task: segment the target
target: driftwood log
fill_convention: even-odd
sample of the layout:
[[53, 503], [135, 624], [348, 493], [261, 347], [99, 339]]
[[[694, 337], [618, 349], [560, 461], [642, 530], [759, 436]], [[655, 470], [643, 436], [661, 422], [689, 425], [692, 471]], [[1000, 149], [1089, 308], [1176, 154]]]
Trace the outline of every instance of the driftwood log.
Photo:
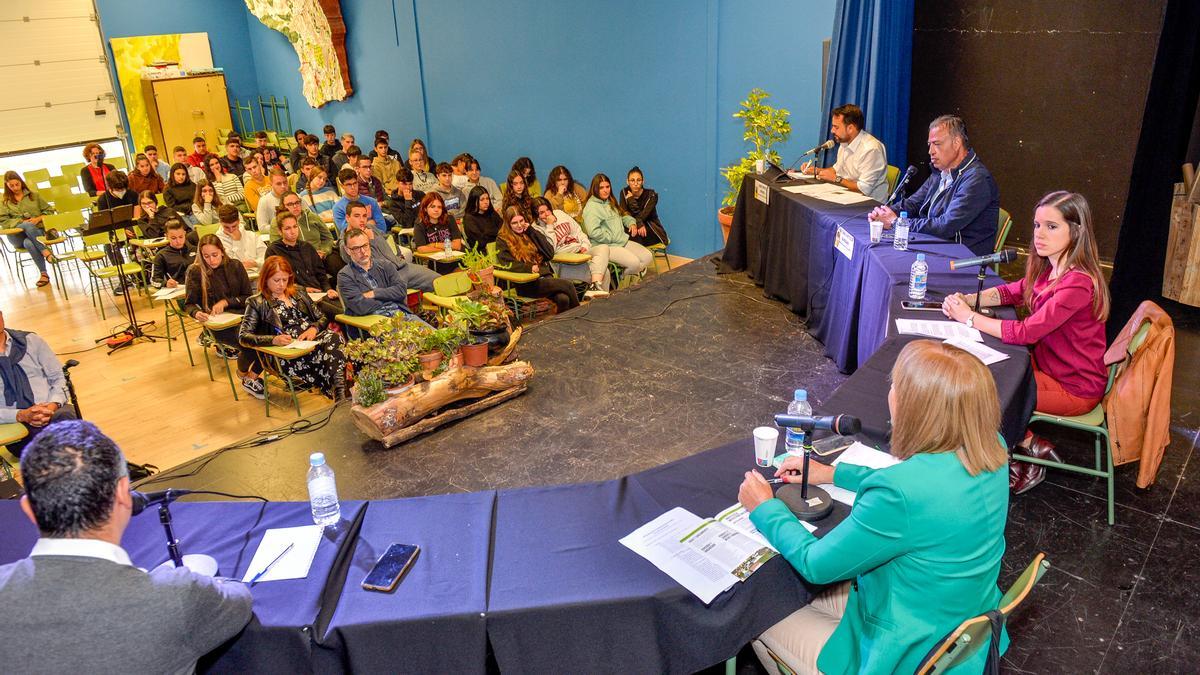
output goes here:
[[[389, 447], [450, 421], [472, 414], [479, 410], [501, 402], [524, 392], [534, 371], [528, 362], [516, 361], [510, 364], [475, 368], [463, 367], [450, 370], [430, 381], [422, 382], [370, 408], [354, 405], [351, 409], [352, 417], [357, 427], [369, 436]], [[483, 400], [427, 418], [431, 413], [458, 401], [482, 398]]]

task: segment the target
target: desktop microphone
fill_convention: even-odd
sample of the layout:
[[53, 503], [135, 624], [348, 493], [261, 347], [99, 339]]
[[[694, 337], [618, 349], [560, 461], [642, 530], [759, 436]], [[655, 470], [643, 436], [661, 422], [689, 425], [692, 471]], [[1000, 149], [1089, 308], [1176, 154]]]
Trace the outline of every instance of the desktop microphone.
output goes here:
[[1004, 249], [1000, 251], [987, 255], [951, 261], [949, 265], [951, 270], [955, 270], [962, 267], [979, 266], [984, 266], [996, 264], [1003, 264], [1011, 262], [1017, 258], [1018, 252], [1014, 249]]
[[801, 157], [819, 152], [819, 151], [831, 149], [835, 146], [836, 142], [831, 138], [823, 143], [809, 150], [801, 155]]
[[916, 166], [910, 165], [897, 183], [896, 187], [884, 203], [886, 206], [892, 204], [895, 199], [915, 174], [916, 172]]
[[818, 430], [829, 431], [841, 436], [853, 435], [860, 432], [862, 424], [858, 418], [847, 415], [823, 416], [808, 416], [781, 414], [777, 414], [774, 418], [776, 424], [781, 427], [800, 428], [806, 431], [814, 431]]
[[130, 493], [132, 500], [132, 515], [136, 516], [149, 507], [161, 503], [170, 503], [182, 496], [193, 493], [193, 491], [184, 489], [171, 488], [163, 491], [143, 493], [132, 489]]

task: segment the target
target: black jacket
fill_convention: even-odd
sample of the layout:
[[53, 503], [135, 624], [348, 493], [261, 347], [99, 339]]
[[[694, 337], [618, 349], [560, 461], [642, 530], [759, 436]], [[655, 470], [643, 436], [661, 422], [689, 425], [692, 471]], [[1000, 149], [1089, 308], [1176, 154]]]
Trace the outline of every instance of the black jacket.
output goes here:
[[139, 206], [138, 195], [131, 190], [126, 190], [124, 194], [120, 198], [116, 197], [109, 191], [100, 194], [96, 201], [98, 210], [108, 210], [123, 205]]
[[185, 284], [189, 267], [195, 262], [196, 254], [195, 248], [190, 244], [185, 242], [183, 250], [175, 249], [168, 245], [159, 249], [154, 259], [153, 265], [152, 284], [156, 286], [162, 286], [167, 279], [174, 279], [177, 283]]
[[[256, 294], [248, 299], [245, 311], [239, 332], [239, 343], [245, 347], [270, 346], [277, 335], [283, 334], [283, 326], [276, 310], [279, 301], [269, 300], [260, 294]], [[314, 326], [319, 330], [326, 320], [306, 293], [299, 291], [292, 298], [296, 306], [310, 322], [300, 331], [303, 332]]]
[[305, 240], [299, 240], [296, 246], [289, 246], [282, 240], [272, 242], [267, 248], [265, 256], [281, 256], [288, 260], [293, 269], [297, 285], [306, 288], [317, 288], [324, 291], [331, 289], [324, 262], [319, 256], [315, 248]]
[[620, 202], [621, 207], [633, 217], [639, 226], [644, 226], [653, 232], [662, 243], [669, 244], [669, 239], [656, 211], [658, 196], [654, 190], [645, 188], [639, 197], [634, 197], [628, 189], [622, 191]]
[[[80, 171], [81, 178], [85, 191], [91, 196], [95, 197], [99, 191], [99, 186], [97, 186], [89, 169], [89, 165], [85, 165]], [[107, 176], [107, 174], [116, 170], [112, 164], [102, 163], [102, 176]], [[108, 187], [102, 186], [106, 189]]]
[[[539, 267], [539, 275], [543, 277], [552, 276], [553, 272], [549, 263], [554, 258], [554, 247], [544, 235], [531, 226], [521, 235], [516, 236], [529, 238], [534, 244], [541, 259], [537, 263]], [[497, 262], [501, 265], [508, 264], [506, 271], [521, 273], [528, 273], [532, 271], [532, 263], [517, 260], [513, 255], [506, 241], [498, 237], [496, 241], [497, 247]]]
[[381, 209], [395, 219], [400, 228], [414, 228], [420, 203], [424, 196], [424, 192], [414, 189], [412, 200], [405, 200], [400, 193], [390, 194], [381, 202]]
[[170, 184], [163, 190], [164, 205], [177, 209], [185, 210], [189, 214], [191, 205], [194, 201], [194, 197], [196, 188], [196, 184], [190, 181], [186, 184], [182, 185], [174, 184]]
[[495, 242], [502, 223], [500, 215], [492, 208], [486, 216], [473, 213], [466, 213], [463, 218], [463, 227], [467, 246], [475, 246], [482, 250], [490, 243]]
[[201, 260], [190, 266], [187, 271], [185, 280], [186, 292], [185, 312], [194, 318], [197, 312], [210, 312], [212, 305], [221, 300], [226, 300], [228, 304], [226, 310], [232, 312], [239, 312], [245, 308], [247, 300], [254, 292], [244, 266], [239, 262], [226, 258], [221, 266], [211, 272], [206, 296], [202, 291], [200, 265], [206, 264]]

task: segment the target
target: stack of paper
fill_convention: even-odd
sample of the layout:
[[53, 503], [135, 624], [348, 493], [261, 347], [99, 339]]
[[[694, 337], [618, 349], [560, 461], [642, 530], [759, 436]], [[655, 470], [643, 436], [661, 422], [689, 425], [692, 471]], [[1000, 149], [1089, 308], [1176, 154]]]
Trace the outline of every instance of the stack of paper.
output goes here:
[[306, 578], [322, 536], [323, 527], [318, 525], [309, 525], [286, 528], [267, 529], [243, 578], [243, 582], [249, 582], [266, 569], [259, 582]]
[[186, 291], [184, 286], [177, 286], [173, 288], [164, 287], [157, 291], [153, 295], [154, 299], [161, 300], [169, 300], [184, 296]]
[[[881, 469], [900, 463], [899, 459], [891, 455], [869, 447], [856, 441], [840, 455], [833, 463], [835, 467], [842, 463], [863, 466], [876, 469]], [[819, 486], [826, 490], [833, 499], [852, 506], [856, 496], [855, 492], [829, 484], [823, 484]]]
[[897, 331], [901, 334], [923, 335], [942, 339], [961, 338], [978, 342], [983, 342], [982, 334], [977, 329], [968, 327], [964, 324], [953, 321], [936, 321], [907, 319], [897, 318], [896, 323]]
[[811, 197], [832, 203], [843, 204], [852, 204], [872, 200], [872, 198], [855, 191], [849, 190], [839, 185], [831, 183], [810, 184], [791, 186], [782, 188], [786, 191]]
[[964, 350], [980, 359], [986, 365], [990, 365], [1008, 359], [1009, 356], [984, 344], [965, 339], [958, 336], [944, 339], [944, 342]]

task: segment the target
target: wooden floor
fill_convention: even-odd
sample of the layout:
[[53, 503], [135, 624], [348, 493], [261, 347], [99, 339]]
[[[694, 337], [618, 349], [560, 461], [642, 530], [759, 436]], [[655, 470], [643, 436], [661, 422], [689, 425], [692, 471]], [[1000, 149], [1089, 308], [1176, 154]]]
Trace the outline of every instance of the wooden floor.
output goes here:
[[[68, 298], [53, 284], [36, 289], [37, 272], [26, 262], [24, 285], [10, 266], [0, 265], [0, 306], [7, 327], [36, 332], [47, 340], [63, 362], [72, 358], [81, 364], [71, 370], [82, 414], [116, 441], [131, 462], [153, 464], [164, 470], [250, 436], [256, 432], [285, 425], [297, 418], [286, 392], [272, 387], [271, 418], [265, 417], [263, 401], [251, 397], [238, 387], [239, 401], [234, 400], [220, 360], [210, 353], [215, 381], [209, 379], [194, 322], [187, 323], [195, 366], [190, 366], [182, 337], [178, 337], [178, 321], [172, 327], [172, 352], [165, 341], [137, 343], [109, 355], [106, 346], [95, 347], [95, 340], [125, 324], [123, 299], [104, 291], [105, 320], [90, 299], [85, 275], [65, 272]], [[155, 301], [153, 309], [146, 297], [134, 295], [135, 309], [139, 321], [156, 321], [147, 331], [164, 336], [163, 304]], [[305, 415], [327, 408], [331, 402], [317, 394], [307, 392], [299, 397]], [[688, 259], [671, 256], [671, 265], [685, 264]], [[656, 260], [663, 272], [666, 265]]]

